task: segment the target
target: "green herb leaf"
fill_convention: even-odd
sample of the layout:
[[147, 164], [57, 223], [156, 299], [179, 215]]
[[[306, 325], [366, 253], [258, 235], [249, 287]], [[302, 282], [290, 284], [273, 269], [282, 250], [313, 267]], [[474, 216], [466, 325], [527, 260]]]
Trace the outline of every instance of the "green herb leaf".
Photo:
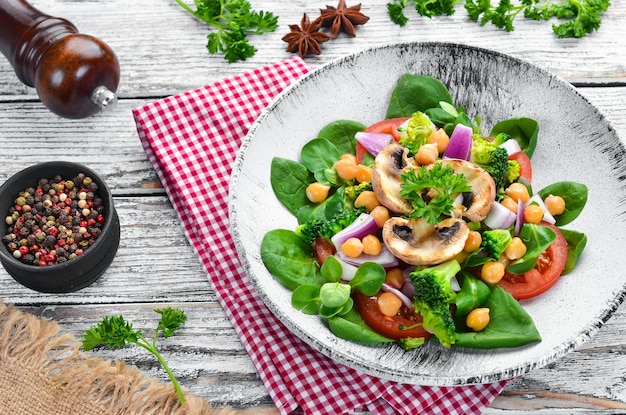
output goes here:
[[[455, 173], [451, 167], [445, 166], [441, 163], [435, 163], [429, 168], [422, 166], [415, 170], [409, 170], [401, 174], [401, 196], [407, 199], [411, 202], [413, 209], [409, 216], [413, 218], [424, 218], [429, 224], [436, 224], [440, 222], [442, 215], [450, 215], [454, 207], [454, 200], [453, 196], [463, 192], [467, 192], [471, 190], [466, 177], [462, 174]], [[430, 200], [426, 201], [423, 195], [428, 192]]]
[[171, 380], [177, 393], [181, 405], [185, 403], [185, 399], [180, 385], [160, 353], [156, 347], [157, 338], [159, 331], [162, 331], [164, 337], [168, 337], [184, 323], [187, 317], [183, 311], [167, 307], [167, 308], [153, 310], [162, 316], [158, 324], [152, 341], [148, 341], [141, 332], [140, 330], [134, 330], [131, 323], [126, 321], [123, 316], [108, 316], [103, 318], [97, 325], [93, 326], [84, 333], [83, 338], [83, 350], [88, 351], [101, 344], [105, 344], [110, 349], [123, 347], [131, 343], [135, 344], [153, 354], [161, 364]]
[[168, 307], [161, 309], [155, 309], [154, 311], [161, 315], [161, 319], [158, 324], [157, 329], [158, 330], [162, 331], [163, 337], [168, 338], [169, 337], [186, 322], [187, 318], [186, 314], [182, 311], [178, 309]]
[[245, 0], [194, 0], [197, 10], [193, 10], [181, 0], [175, 0], [183, 9], [216, 30], [207, 36], [207, 49], [210, 54], [223, 53], [226, 60], [230, 63], [254, 56], [257, 50], [254, 46], [250, 44], [247, 36], [251, 34], [259, 35], [275, 31], [278, 23], [278, 17], [269, 12], [262, 11], [258, 12], [252, 10], [250, 3]]

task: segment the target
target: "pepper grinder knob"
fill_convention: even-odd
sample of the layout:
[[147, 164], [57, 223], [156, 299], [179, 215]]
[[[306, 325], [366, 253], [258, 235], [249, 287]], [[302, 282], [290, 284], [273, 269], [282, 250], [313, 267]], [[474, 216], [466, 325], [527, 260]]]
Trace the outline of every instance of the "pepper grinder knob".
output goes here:
[[0, 0], [0, 50], [10, 62], [18, 78], [26, 85], [35, 87], [43, 104], [54, 113], [66, 118], [78, 119], [88, 117], [110, 106], [116, 102], [115, 92], [118, 85], [120, 73], [119, 63], [115, 54], [109, 46], [97, 38], [79, 33], [75, 26], [65, 19], [49, 16], [36, 9], [23, 0]]

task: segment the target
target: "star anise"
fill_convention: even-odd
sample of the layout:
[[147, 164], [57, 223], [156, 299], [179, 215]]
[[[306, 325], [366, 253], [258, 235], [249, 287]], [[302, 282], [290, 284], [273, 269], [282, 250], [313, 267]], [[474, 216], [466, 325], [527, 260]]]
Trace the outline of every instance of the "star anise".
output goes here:
[[338, 6], [336, 8], [328, 5], [326, 9], [320, 9], [321, 14], [320, 18], [324, 27], [331, 27], [331, 38], [336, 38], [341, 31], [345, 32], [349, 37], [356, 37], [355, 26], [365, 24], [370, 18], [360, 12], [361, 4], [349, 7], [346, 6], [345, 0], [339, 0]]
[[323, 21], [319, 18], [311, 22], [306, 13], [304, 13], [300, 26], [296, 25], [289, 25], [291, 32], [284, 36], [282, 40], [288, 43], [287, 51], [296, 53], [297, 52], [303, 59], [309, 52], [317, 55], [321, 54], [320, 44], [329, 40], [330, 40], [330, 36], [325, 33], [318, 31]]

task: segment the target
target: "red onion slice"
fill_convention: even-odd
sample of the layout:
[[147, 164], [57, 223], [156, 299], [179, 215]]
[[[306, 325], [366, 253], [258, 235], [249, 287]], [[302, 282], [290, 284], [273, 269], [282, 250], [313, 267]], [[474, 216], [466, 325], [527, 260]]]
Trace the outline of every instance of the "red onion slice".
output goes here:
[[378, 234], [379, 229], [373, 217], [367, 213], [361, 213], [354, 222], [344, 229], [336, 234], [331, 239], [331, 241], [338, 251], [345, 241], [352, 237], [355, 237], [361, 239], [365, 236], [371, 234]]
[[466, 161], [470, 159], [473, 142], [472, 136], [473, 132], [472, 128], [461, 124], [457, 124], [450, 137], [450, 140], [442, 158], [452, 158], [466, 160]]
[[507, 152], [509, 157], [513, 155], [522, 151], [520, 146], [517, 140], [513, 139], [510, 139], [498, 146], [504, 148]]
[[376, 157], [380, 151], [394, 139], [392, 135], [383, 133], [363, 132], [357, 132], [355, 135], [356, 140], [371, 154]]
[[507, 229], [513, 225], [516, 221], [517, 215], [507, 208], [498, 202], [494, 202], [492, 208], [487, 216], [484, 220], [485, 225], [492, 229]]

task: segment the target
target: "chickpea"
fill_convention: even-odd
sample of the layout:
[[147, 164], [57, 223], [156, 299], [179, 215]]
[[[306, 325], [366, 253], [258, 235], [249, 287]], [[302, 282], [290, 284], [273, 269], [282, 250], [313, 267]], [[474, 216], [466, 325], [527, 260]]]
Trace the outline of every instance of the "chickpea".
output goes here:
[[505, 194], [511, 198], [517, 203], [520, 198], [525, 204], [530, 198], [528, 188], [523, 184], [518, 182], [514, 182], [505, 190]]
[[541, 221], [545, 213], [543, 208], [537, 205], [531, 204], [525, 208], [524, 213], [524, 221], [528, 223], [537, 224]]
[[358, 162], [356, 156], [356, 155], [348, 153], [344, 153], [346, 154], [342, 154], [340, 158], [342, 160], [350, 160], [348, 161], [355, 163], [353, 164], [358, 164]]
[[367, 235], [362, 239], [363, 251], [364, 254], [373, 255], [377, 255], [381, 253], [382, 247], [380, 240], [374, 235]]
[[355, 237], [347, 239], [341, 247], [341, 251], [346, 255], [350, 257], [355, 258], [359, 256], [363, 253], [363, 245], [361, 240]]
[[388, 209], [385, 206], [379, 205], [373, 208], [370, 212], [369, 212], [376, 222], [377, 226], [381, 229], [383, 227], [385, 222], [390, 218], [390, 214]]
[[419, 165], [429, 165], [434, 163], [438, 159], [439, 153], [437, 149], [437, 143], [428, 143], [430, 144], [425, 144], [420, 147], [417, 153], [414, 158], [415, 162]]
[[526, 254], [527, 248], [523, 242], [520, 237], [514, 237], [508, 247], [505, 249], [504, 254], [509, 260], [514, 261], [521, 258]]
[[505, 273], [505, 264], [499, 261], [489, 261], [482, 265], [481, 274], [481, 278], [487, 283], [491, 284], [495, 284], [499, 282], [503, 277]]
[[428, 143], [436, 143], [438, 152], [440, 154], [444, 153], [448, 145], [450, 140], [447, 134], [442, 127], [431, 134], [428, 139]]
[[466, 252], [472, 252], [478, 249], [480, 246], [482, 242], [482, 237], [479, 231], [470, 231], [467, 239], [465, 243], [464, 250]]
[[356, 177], [358, 168], [355, 160], [347, 157], [339, 160], [335, 162], [334, 167], [340, 177], [345, 180], [354, 180]]
[[383, 315], [391, 317], [396, 315], [399, 311], [402, 306], [402, 301], [394, 294], [390, 292], [384, 292], [378, 296], [377, 303], [380, 310]]
[[330, 186], [317, 182], [309, 184], [306, 189], [306, 195], [309, 200], [313, 203], [320, 203], [324, 201], [328, 197]]
[[395, 288], [400, 289], [406, 283], [402, 270], [396, 267], [390, 269], [386, 271], [386, 275], [385, 282], [389, 284]]
[[483, 331], [490, 321], [489, 308], [475, 308], [467, 314], [466, 321], [466, 325], [470, 328], [475, 331]]
[[546, 207], [550, 214], [554, 216], [561, 215], [565, 210], [565, 200], [561, 196], [557, 196], [550, 194], [545, 198], [544, 203]]
[[366, 211], [370, 212], [376, 207], [380, 205], [380, 204], [374, 191], [364, 191], [359, 194], [354, 203], [354, 206], [357, 208], [364, 207]]
[[359, 164], [357, 167], [356, 179], [359, 183], [363, 183], [371, 180], [372, 178], [373, 171], [372, 167], [364, 165]]
[[512, 198], [507, 196], [508, 197], [503, 198], [501, 202], [500, 203], [505, 207], [514, 213], [517, 213], [518, 207], [518, 202], [513, 200]]

